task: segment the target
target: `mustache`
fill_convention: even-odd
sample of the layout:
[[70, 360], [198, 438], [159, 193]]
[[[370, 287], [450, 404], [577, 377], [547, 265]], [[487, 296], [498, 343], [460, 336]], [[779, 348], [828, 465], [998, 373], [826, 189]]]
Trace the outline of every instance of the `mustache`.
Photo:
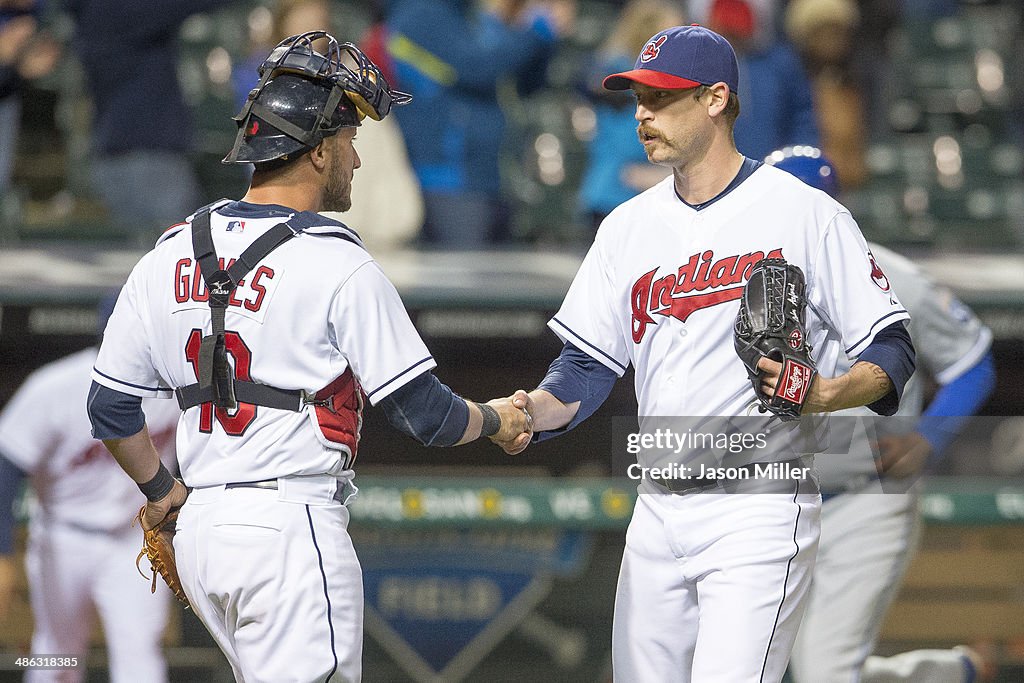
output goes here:
[[637, 130], [637, 134], [638, 138], [642, 140], [645, 137], [662, 138], [659, 132], [655, 130], [642, 126], [638, 126]]

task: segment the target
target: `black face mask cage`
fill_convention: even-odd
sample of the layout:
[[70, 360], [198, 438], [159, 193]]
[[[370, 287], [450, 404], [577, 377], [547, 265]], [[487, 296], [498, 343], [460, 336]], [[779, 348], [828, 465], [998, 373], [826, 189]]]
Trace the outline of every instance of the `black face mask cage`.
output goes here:
[[[234, 119], [240, 127], [233, 149], [225, 159], [225, 163], [257, 162], [252, 153], [246, 153], [243, 148], [259, 128], [253, 125], [250, 132], [250, 117], [255, 115], [303, 147], [299, 149], [311, 149], [326, 137], [345, 127], [358, 127], [365, 116], [375, 120], [382, 120], [394, 106], [407, 104], [412, 99], [410, 94], [392, 90], [378, 67], [357, 47], [350, 43], [339, 44], [336, 39], [324, 31], [311, 31], [287, 38], [275, 47], [259, 69], [260, 81], [250, 93], [240, 113]], [[260, 101], [262, 92], [273, 79], [284, 74], [290, 74], [323, 86], [328, 93], [311, 126], [301, 126], [287, 120]], [[261, 162], [280, 158], [285, 159], [301, 150], [289, 149], [284, 155], [273, 149]], [[325, 40], [327, 44], [326, 55], [314, 50], [314, 41]], [[354, 64], [353, 69], [345, 63], [346, 58]]]
[[[338, 43], [336, 39], [325, 31], [311, 31], [285, 39], [272, 52], [260, 68], [261, 85], [279, 72], [292, 72], [311, 79], [329, 81], [349, 98], [360, 113], [360, 119], [366, 116], [378, 121], [387, 116], [393, 106], [405, 105], [412, 100], [411, 95], [391, 89], [382, 72], [358, 47], [351, 43]], [[328, 43], [326, 55], [321, 55], [313, 49], [313, 43], [324, 38]], [[345, 62], [346, 55], [356, 67], [351, 69]]]

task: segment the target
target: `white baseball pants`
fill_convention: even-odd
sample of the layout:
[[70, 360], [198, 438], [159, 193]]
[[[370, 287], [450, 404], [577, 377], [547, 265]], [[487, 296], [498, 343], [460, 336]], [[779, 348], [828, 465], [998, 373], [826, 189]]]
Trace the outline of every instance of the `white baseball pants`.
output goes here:
[[800, 492], [795, 481], [792, 493], [741, 494], [737, 493], [640, 494], [627, 533], [615, 604], [612, 653], [614, 681], [621, 683], [661, 683], [682, 681], [726, 683], [779, 682], [783, 675], [802, 614], [818, 543], [820, 496], [815, 488], [806, 486]]
[[361, 569], [347, 531], [349, 512], [310, 477], [307, 487], [293, 479], [277, 481], [295, 485], [274, 489], [212, 487], [194, 490], [181, 510], [174, 542], [180, 577], [194, 610], [228, 658], [237, 681], [249, 683], [305, 683], [326, 681], [353, 683], [361, 679], [363, 600]]

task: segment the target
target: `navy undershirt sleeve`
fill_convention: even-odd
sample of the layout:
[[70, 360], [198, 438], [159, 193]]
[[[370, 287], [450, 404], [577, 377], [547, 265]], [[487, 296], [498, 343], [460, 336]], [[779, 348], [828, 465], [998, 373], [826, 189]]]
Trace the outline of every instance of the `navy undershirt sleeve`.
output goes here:
[[27, 474], [0, 452], [0, 555], [10, 555], [13, 551], [15, 521], [13, 506], [25, 478]]
[[469, 419], [469, 409], [465, 402], [430, 372], [425, 372], [382, 399], [378, 404], [384, 411], [391, 425], [427, 446], [451, 446], [457, 443], [464, 435]]
[[884, 328], [877, 333], [871, 343], [859, 356], [858, 361], [870, 362], [881, 368], [893, 383], [894, 389], [885, 396], [866, 406], [879, 415], [890, 416], [897, 411], [904, 387], [915, 370], [916, 362], [915, 351], [909, 334], [902, 320]]
[[535, 433], [533, 439], [536, 443], [568, 432], [595, 412], [609, 396], [618, 376], [614, 371], [581, 350], [570, 342], [566, 342], [560, 354], [550, 365], [546, 375], [538, 387], [547, 391], [564, 403], [580, 402], [579, 409], [571, 422], [561, 429]]
[[140, 432], [145, 425], [145, 416], [142, 409], [142, 398], [121, 392], [99, 384], [93, 380], [89, 393], [87, 409], [92, 428], [92, 436], [96, 439], [113, 439], [130, 437]]

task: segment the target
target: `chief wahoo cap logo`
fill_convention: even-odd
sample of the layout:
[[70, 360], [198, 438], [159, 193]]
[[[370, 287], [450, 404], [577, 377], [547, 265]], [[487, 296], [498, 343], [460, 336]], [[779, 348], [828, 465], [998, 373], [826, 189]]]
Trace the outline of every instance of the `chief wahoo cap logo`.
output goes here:
[[890, 285], [888, 280], [881, 268], [878, 264], [870, 249], [867, 253], [871, 267], [871, 278], [880, 289], [884, 292], [888, 292], [890, 288]]
[[647, 43], [642, 52], [639, 60], [644, 63], [648, 62], [658, 57], [660, 52], [660, 47], [664, 44], [667, 39], [667, 36], [663, 35]]

